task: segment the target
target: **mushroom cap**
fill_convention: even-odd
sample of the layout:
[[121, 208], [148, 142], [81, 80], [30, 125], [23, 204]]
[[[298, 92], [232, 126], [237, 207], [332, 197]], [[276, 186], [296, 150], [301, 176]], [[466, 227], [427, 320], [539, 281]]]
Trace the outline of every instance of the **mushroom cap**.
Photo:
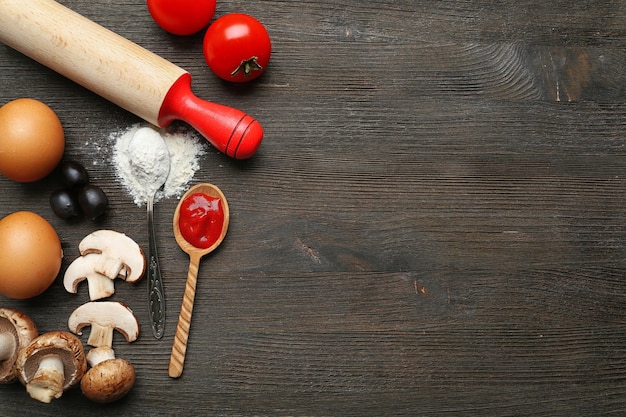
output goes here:
[[95, 402], [102, 403], [108, 403], [116, 401], [125, 396], [132, 388], [135, 382], [135, 370], [132, 364], [124, 359], [118, 358], [114, 358], [101, 362], [89, 370], [84, 376], [81, 381], [81, 389], [84, 395], [89, 399]]
[[[104, 229], [95, 231], [86, 236], [79, 244], [79, 250], [82, 256], [92, 253], [101, 254], [108, 258], [117, 260], [121, 266], [121, 270], [117, 269], [119, 278], [123, 279], [129, 282], [135, 282], [143, 277], [146, 267], [146, 260], [143, 252], [139, 245], [131, 238], [120, 232]], [[107, 275], [108, 271], [100, 270], [96, 271]], [[115, 276], [109, 276], [111, 279]]]
[[27, 345], [38, 336], [38, 332], [37, 327], [30, 317], [18, 310], [9, 308], [0, 308], [0, 333], [13, 336], [14, 340], [14, 351], [12, 355], [4, 360], [0, 360], [0, 384], [10, 383], [16, 379], [18, 372], [16, 365], [19, 349]]
[[68, 332], [54, 331], [45, 333], [35, 339], [27, 346], [20, 351], [17, 360], [18, 376], [23, 385], [27, 385], [32, 379], [38, 370], [41, 359], [48, 355], [55, 354], [62, 360], [64, 367], [64, 381], [63, 388], [64, 390], [78, 383], [85, 373], [87, 366], [86, 359], [82, 343], [79, 338]]

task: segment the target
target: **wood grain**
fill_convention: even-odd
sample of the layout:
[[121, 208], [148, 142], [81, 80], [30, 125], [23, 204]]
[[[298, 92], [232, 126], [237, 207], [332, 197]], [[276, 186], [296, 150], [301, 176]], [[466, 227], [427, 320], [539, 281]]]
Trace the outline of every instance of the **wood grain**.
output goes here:
[[199, 265], [201, 256], [195, 252], [190, 255], [190, 262], [183, 299], [181, 304], [180, 311], [170, 358], [168, 370], [168, 375], [173, 378], [178, 378], [182, 375], [187, 348], [187, 344], [189, 335], [196, 290]]
[[[187, 274], [188, 256], [177, 247], [171, 227], [177, 199], [157, 203], [155, 217], [168, 314], [164, 339], [155, 341], [149, 333], [145, 284], [116, 286], [115, 299], [129, 303], [145, 329], [132, 345], [115, 336], [116, 353], [137, 367], [137, 386], [123, 401], [103, 408], [90, 403], [75, 389], [47, 406], [30, 400], [21, 385], [0, 386], [0, 415], [120, 415], [125, 416], [268, 415], [545, 416], [620, 415], [626, 413], [625, 274], [626, 160], [623, 131], [626, 124], [626, 5], [623, 1], [535, 2], [526, 1], [420, 2], [407, 1], [218, 2], [217, 15], [243, 10], [265, 23], [273, 40], [273, 56], [267, 73], [252, 85], [230, 85], [213, 78], [201, 56], [202, 34], [181, 38], [163, 34], [138, 2], [83, 2], [67, 0], [62, 3], [190, 71], [195, 93], [204, 98], [240, 108], [261, 121], [267, 135], [257, 155], [249, 161], [233, 161], [208, 146], [194, 181], [218, 184], [228, 199], [231, 215], [228, 235], [218, 250], [201, 259], [184, 375], [179, 379], [168, 378], [168, 362]], [[0, 215], [26, 208], [43, 214], [58, 230], [65, 252], [64, 267], [77, 255], [78, 241], [96, 228], [116, 228], [146, 246], [145, 207], [135, 207], [117, 181], [111, 160], [110, 133], [137, 122], [136, 118], [9, 48], [0, 47], [0, 97], [3, 102], [23, 95], [42, 99], [58, 112], [67, 133], [66, 155], [88, 165], [93, 182], [103, 187], [111, 199], [111, 213], [99, 224], [85, 221], [69, 225], [54, 217], [47, 205], [48, 194], [60, 184], [54, 176], [28, 186], [1, 179]], [[23, 302], [1, 299], [0, 305], [23, 308], [46, 331], [59, 329], [86, 295], [69, 295], [56, 283], [44, 296]]]

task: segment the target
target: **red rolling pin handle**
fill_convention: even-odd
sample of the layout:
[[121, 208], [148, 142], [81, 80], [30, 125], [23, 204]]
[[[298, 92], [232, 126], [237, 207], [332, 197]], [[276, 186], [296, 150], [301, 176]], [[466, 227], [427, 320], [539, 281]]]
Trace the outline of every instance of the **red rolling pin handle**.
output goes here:
[[159, 111], [158, 123], [161, 127], [165, 127], [175, 120], [183, 120], [194, 128], [221, 152], [236, 159], [247, 159], [254, 155], [261, 143], [263, 136], [263, 130], [260, 124], [252, 117], [237, 109], [200, 99], [191, 92], [191, 77], [188, 73], [182, 75], [171, 87], [167, 93]]

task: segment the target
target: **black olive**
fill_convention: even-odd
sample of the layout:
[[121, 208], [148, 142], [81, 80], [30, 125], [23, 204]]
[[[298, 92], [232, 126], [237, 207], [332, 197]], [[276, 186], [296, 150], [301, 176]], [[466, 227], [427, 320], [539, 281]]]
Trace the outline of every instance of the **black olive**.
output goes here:
[[101, 188], [94, 185], [88, 184], [81, 189], [78, 193], [78, 202], [84, 214], [88, 217], [94, 220], [104, 214], [108, 208], [108, 198]]
[[62, 219], [67, 220], [80, 216], [80, 208], [76, 196], [67, 190], [59, 190], [52, 193], [50, 199], [50, 204], [53, 211], [56, 215]]
[[85, 186], [89, 183], [89, 176], [87, 171], [85, 167], [76, 161], [67, 160], [60, 163], [60, 171], [62, 178], [63, 182], [67, 188], [77, 188]]

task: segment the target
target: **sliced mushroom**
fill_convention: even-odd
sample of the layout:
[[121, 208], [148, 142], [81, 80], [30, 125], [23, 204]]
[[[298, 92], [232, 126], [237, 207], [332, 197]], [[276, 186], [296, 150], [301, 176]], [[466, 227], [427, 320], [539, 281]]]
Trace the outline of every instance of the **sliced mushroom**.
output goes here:
[[49, 332], [41, 335], [35, 339], [19, 353], [17, 363], [19, 380], [26, 386], [26, 390], [32, 398], [45, 403], [49, 403], [55, 398], [60, 398], [63, 392], [79, 382], [85, 373], [87, 365], [82, 343], [77, 337], [68, 332]]
[[81, 389], [86, 397], [95, 402], [104, 403], [115, 401], [125, 396], [133, 387], [135, 380], [135, 370], [132, 364], [123, 359], [116, 358], [112, 346], [114, 330], [118, 330], [129, 343], [135, 341], [139, 334], [139, 324], [131, 309], [119, 302], [89, 302], [76, 309], [71, 315], [68, 321], [68, 325], [71, 331], [80, 335], [83, 327], [90, 325], [91, 329], [87, 344], [94, 347], [87, 353], [87, 361], [91, 368], [85, 375], [81, 384]]
[[82, 281], [87, 280], [90, 300], [92, 301], [108, 297], [114, 294], [115, 291], [113, 279], [96, 271], [95, 268], [101, 256], [100, 254], [92, 253], [76, 258], [68, 267], [64, 275], [64, 287], [70, 293], [77, 293], [78, 286]]
[[8, 308], [0, 308], [0, 384], [5, 384], [15, 381], [17, 374], [16, 362], [20, 348], [25, 346], [38, 336], [38, 331], [34, 322], [25, 314], [19, 310]]
[[98, 302], [89, 302], [77, 308], [70, 316], [68, 323], [69, 329], [74, 333], [82, 336], [82, 329], [87, 326], [91, 326], [91, 331], [88, 338], [87, 344], [97, 349], [91, 349], [87, 356], [90, 365], [97, 360], [91, 360], [92, 357], [114, 357], [112, 346], [114, 330], [118, 330], [125, 338], [129, 343], [137, 339], [139, 332], [139, 324], [131, 309], [119, 302], [103, 301]]
[[105, 275], [111, 279], [118, 277], [129, 282], [135, 282], [142, 278], [146, 267], [146, 261], [143, 252], [139, 246], [134, 240], [122, 233], [111, 230], [98, 230], [86, 236], [79, 244], [79, 250], [82, 256], [92, 253], [96, 253], [101, 255], [95, 265], [94, 270], [99, 273]]

